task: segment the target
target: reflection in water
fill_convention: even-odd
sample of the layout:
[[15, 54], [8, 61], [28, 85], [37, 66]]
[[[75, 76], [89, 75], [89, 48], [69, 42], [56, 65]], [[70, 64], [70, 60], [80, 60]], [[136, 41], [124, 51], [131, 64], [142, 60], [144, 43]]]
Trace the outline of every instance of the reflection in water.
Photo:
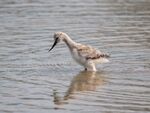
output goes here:
[[54, 103], [58, 105], [63, 104], [67, 104], [66, 100], [73, 98], [74, 98], [74, 95], [73, 94], [77, 92], [84, 91], [95, 91], [98, 86], [103, 85], [105, 81], [104, 80], [103, 73], [101, 72], [91, 72], [83, 71], [81, 72], [72, 79], [70, 86], [66, 93], [64, 97], [62, 97], [58, 96], [58, 93], [55, 89], [53, 92], [54, 99]]

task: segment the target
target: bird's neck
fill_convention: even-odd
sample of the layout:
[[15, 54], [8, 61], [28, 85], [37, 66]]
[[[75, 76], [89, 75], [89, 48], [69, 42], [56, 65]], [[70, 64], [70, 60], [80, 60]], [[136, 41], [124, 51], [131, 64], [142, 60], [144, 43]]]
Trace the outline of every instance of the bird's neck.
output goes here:
[[70, 50], [74, 48], [74, 46], [75, 48], [77, 43], [72, 40], [69, 36], [66, 36], [64, 40], [64, 41], [69, 48]]

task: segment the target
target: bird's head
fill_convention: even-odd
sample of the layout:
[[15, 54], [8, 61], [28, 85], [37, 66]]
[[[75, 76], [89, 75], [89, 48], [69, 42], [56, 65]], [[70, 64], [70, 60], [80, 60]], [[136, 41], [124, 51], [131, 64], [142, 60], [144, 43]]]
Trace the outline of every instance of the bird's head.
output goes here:
[[54, 33], [53, 39], [54, 37], [54, 42], [52, 46], [49, 50], [50, 52], [56, 45], [56, 44], [60, 42], [65, 40], [65, 37], [68, 35], [65, 33], [61, 32], [58, 32]]

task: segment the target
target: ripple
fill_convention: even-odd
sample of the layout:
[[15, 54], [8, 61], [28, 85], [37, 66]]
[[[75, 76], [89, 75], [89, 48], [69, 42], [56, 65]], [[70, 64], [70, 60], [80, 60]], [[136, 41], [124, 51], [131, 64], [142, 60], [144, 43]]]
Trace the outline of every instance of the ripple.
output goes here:
[[[125, 1], [121, 0], [117, 1], [113, 0], [102, 0], [96, 1], [88, 0], [78, 1], [68, 0], [62, 1], [58, 0], [52, 1], [45, 1], [39, 0], [35, 1], [31, 0], [25, 1], [11, 0], [6, 0], [4, 1], [0, 1], [0, 32], [1, 36], [0, 41], [0, 85], [0, 112], [7, 113], [11, 112], [20, 113], [32, 112], [38, 113], [39, 111], [44, 113], [51, 112], [71, 113], [76, 112], [89, 113], [93, 112], [95, 113], [104, 112], [121, 113], [125, 112], [130, 113], [148, 113], [150, 110], [150, 83], [150, 79], [149, 75], [150, 71], [150, 46], [149, 44], [150, 26], [149, 22], [150, 18], [150, 0], [140, 0], [136, 1], [130, 0]], [[91, 45], [103, 51], [111, 54], [110, 63], [96, 66], [100, 70], [96, 73], [88, 73], [82, 72], [82, 68], [72, 60], [69, 51], [64, 44], [57, 45], [54, 51], [48, 52], [49, 47], [53, 44], [53, 33], [57, 31], [67, 32], [72, 39], [78, 42]]]

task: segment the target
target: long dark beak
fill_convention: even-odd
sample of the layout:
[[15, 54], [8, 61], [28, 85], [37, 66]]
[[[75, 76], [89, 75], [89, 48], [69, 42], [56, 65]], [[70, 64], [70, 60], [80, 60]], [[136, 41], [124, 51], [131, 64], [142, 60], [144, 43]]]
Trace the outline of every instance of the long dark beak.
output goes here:
[[48, 50], [50, 51], [54, 48], [58, 41], [58, 38], [56, 38], [54, 43], [50, 49]]

